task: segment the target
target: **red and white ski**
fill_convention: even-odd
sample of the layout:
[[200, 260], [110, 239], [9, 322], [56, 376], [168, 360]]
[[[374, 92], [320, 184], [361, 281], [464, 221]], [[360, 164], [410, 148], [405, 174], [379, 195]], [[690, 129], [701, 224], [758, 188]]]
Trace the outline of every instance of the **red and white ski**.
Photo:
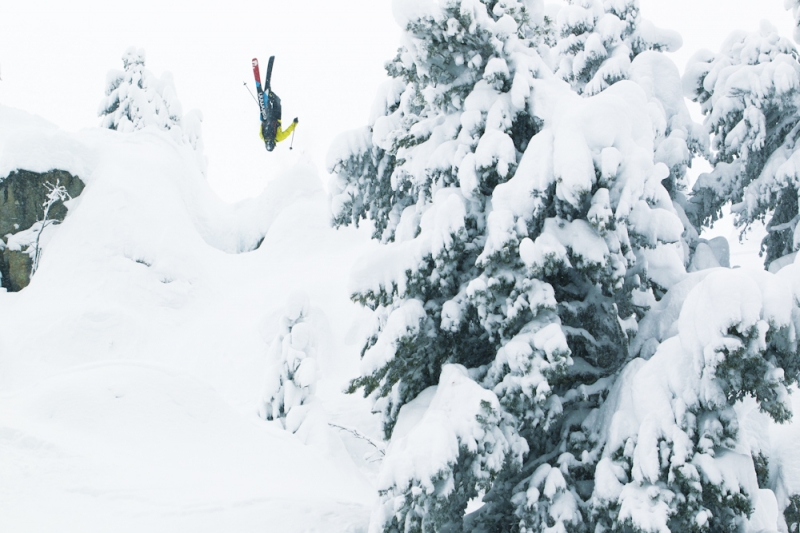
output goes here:
[[271, 76], [274, 60], [274, 56], [269, 57], [267, 73], [264, 85], [266, 91], [262, 88], [260, 76], [259, 64], [257, 58], [253, 58], [252, 62], [253, 70], [258, 97], [257, 99], [259, 104], [261, 120], [266, 122], [267, 118], [268, 98], [271, 80]]

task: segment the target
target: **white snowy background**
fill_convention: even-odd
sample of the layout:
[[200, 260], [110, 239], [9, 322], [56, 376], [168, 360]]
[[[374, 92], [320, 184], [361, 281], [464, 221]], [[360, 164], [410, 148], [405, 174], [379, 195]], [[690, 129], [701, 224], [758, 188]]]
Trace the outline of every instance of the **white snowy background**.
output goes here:
[[[3, 3], [0, 19], [0, 176], [21, 165], [37, 172], [60, 167], [83, 177], [88, 186], [50, 247], [33, 284], [21, 294], [0, 294], [0, 531], [292, 531], [362, 531], [374, 499], [374, 453], [365, 442], [328, 426], [329, 421], [377, 436], [379, 423], [368, 415], [366, 403], [339, 391], [357, 372], [361, 311], [348, 301], [347, 280], [357, 257], [372, 245], [364, 232], [329, 229], [324, 157], [334, 135], [364, 123], [386, 62], [395, 54], [399, 33], [388, 0], [219, 2], [139, 1], [135, 2], [16, 0]], [[120, 56], [131, 44], [147, 50], [147, 68], [159, 75], [170, 70], [184, 110], [201, 109], [208, 167], [206, 184], [185, 149], [172, 149], [166, 136], [141, 132], [120, 143], [113, 133], [95, 129], [107, 70], [122, 68]], [[256, 417], [269, 346], [278, 332], [279, 320], [299, 289], [308, 296], [319, 367], [318, 405], [311, 411], [305, 430], [293, 435]], [[715, 50], [733, 28], [757, 29], [759, 19], [767, 19], [791, 36], [791, 18], [779, 0], [642, 0], [644, 17], [683, 34], [684, 48], [672, 56], [681, 69], [692, 52], [704, 46]], [[259, 141], [257, 108], [241, 84], [253, 85], [249, 59], [277, 55], [272, 85], [282, 98], [285, 118], [301, 118], [292, 152], [284, 145], [270, 155]], [[756, 236], [734, 252], [733, 263], [759, 265]], [[252, 254], [234, 254], [244, 240], [266, 234], [264, 244]], [[781, 428], [780, 442], [796, 442], [798, 428]], [[733, 242], [738, 234], [722, 222], [715, 230]]]
[[[383, 64], [395, 55], [400, 32], [392, 15], [391, 0], [349, 0], [337, 2], [321, 0], [277, 1], [232, 0], [222, 3], [203, 1], [190, 4], [176, 0], [142, 0], [131, 4], [88, 0], [58, 2], [51, 0], [8, 0], [0, 14], [0, 103], [39, 114], [68, 132], [98, 125], [97, 108], [109, 68], [122, 69], [120, 57], [130, 45], [146, 49], [148, 69], [158, 74], [171, 71], [184, 110], [199, 109], [204, 116], [205, 151], [209, 159], [208, 183], [226, 202], [257, 195], [268, 181], [303, 158], [324, 173], [324, 153], [336, 134], [360, 126], [368, 116], [371, 101], [384, 76]], [[792, 35], [791, 17], [783, 8], [783, 0], [641, 0], [643, 16], [665, 28], [679, 31], [685, 45], [671, 56], [681, 70], [693, 52], [703, 47], [716, 51], [732, 29], [756, 30], [761, 19], [769, 20], [783, 35]], [[258, 136], [257, 106], [242, 86], [245, 81], [254, 91], [250, 59], [258, 56], [264, 63], [269, 55], [276, 55], [273, 89], [282, 97], [284, 118], [300, 117], [294, 149], [266, 153]], [[759, 266], [762, 261], [750, 252], [757, 249], [762, 235], [756, 231], [743, 250], [736, 247], [738, 233], [729, 222], [720, 222], [707, 236], [725, 235], [732, 243], [732, 264]]]

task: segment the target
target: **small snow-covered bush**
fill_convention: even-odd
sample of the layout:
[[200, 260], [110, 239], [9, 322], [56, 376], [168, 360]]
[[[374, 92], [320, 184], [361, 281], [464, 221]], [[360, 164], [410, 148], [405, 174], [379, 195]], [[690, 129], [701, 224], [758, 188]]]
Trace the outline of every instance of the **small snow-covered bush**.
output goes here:
[[180, 103], [177, 98], [171, 75], [167, 74], [160, 79], [145, 67], [145, 50], [131, 47], [122, 55], [124, 71], [113, 70], [108, 73], [105, 98], [101, 102], [98, 113], [102, 117], [101, 126], [107, 128], [124, 132], [139, 130], [147, 126], [154, 126], [163, 130], [180, 127], [182, 112]]
[[44, 201], [41, 206], [41, 216], [37, 216], [37, 221], [28, 228], [13, 234], [9, 234], [3, 248], [12, 251], [26, 253], [30, 258], [30, 265], [29, 280], [38, 270], [45, 244], [52, 232], [51, 227], [57, 225], [60, 221], [51, 217], [50, 211], [54, 204], [68, 200], [70, 196], [65, 186], [57, 179], [55, 184], [48, 181], [43, 184], [47, 191]]
[[314, 394], [318, 373], [315, 356], [316, 350], [313, 331], [309, 318], [309, 298], [303, 293], [296, 293], [291, 296], [279, 321], [279, 331], [269, 349], [266, 381], [259, 410], [260, 416], [267, 420], [282, 420], [287, 428], [294, 431], [299, 427], [305, 416], [305, 407]]
[[800, 529], [800, 495], [792, 495], [789, 499], [789, 504], [784, 511], [784, 517], [789, 533], [797, 533]]

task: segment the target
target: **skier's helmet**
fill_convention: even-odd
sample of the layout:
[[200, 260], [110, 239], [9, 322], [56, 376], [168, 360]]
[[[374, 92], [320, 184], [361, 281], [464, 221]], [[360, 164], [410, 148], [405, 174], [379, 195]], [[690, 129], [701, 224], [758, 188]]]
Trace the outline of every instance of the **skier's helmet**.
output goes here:
[[275, 147], [275, 141], [272, 139], [267, 139], [269, 140], [265, 140], [265, 144], [266, 148], [268, 151], [272, 151]]

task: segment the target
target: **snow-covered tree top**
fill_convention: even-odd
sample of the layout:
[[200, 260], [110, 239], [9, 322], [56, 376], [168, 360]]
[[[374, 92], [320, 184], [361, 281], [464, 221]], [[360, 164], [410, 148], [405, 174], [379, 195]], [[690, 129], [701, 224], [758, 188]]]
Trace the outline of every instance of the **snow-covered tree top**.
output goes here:
[[145, 50], [142, 48], [130, 47], [124, 52], [122, 57], [124, 69], [132, 68], [138, 66], [144, 67], [146, 56]]
[[174, 140], [191, 146], [196, 150], [200, 167], [205, 168], [205, 158], [203, 154], [202, 124], [202, 112], [193, 109], [184, 116], [171, 73], [166, 72], [159, 78], [145, 67], [145, 52], [142, 48], [130, 47], [122, 55], [124, 71], [112, 70], [108, 73], [105, 97], [101, 100], [98, 111], [102, 127], [126, 133], [152, 127], [165, 131], [170, 131]]

